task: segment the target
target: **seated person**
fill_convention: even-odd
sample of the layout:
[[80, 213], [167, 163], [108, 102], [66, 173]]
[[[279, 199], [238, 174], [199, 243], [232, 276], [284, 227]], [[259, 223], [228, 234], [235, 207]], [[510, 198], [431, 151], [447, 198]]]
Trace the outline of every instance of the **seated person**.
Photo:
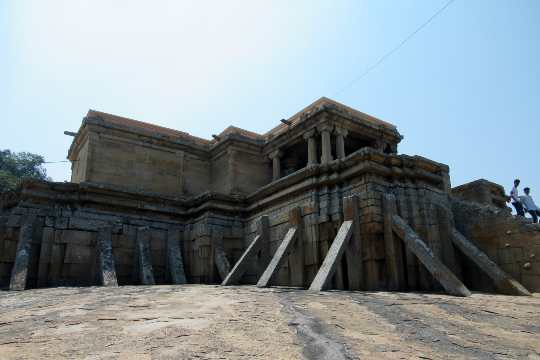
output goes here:
[[519, 198], [525, 209], [531, 216], [532, 216], [534, 224], [538, 222], [538, 215], [540, 215], [540, 209], [535, 205], [534, 201], [530, 195], [530, 188], [526, 187], [524, 190], [525, 195], [519, 197]]

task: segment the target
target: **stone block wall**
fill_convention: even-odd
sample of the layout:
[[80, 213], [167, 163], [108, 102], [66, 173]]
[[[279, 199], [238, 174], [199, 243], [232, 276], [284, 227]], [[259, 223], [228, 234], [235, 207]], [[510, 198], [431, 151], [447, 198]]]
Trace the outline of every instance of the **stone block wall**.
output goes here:
[[[318, 258], [318, 246], [313, 244], [318, 242], [317, 237], [312, 234], [310, 226], [314, 222], [313, 209], [313, 199], [310, 193], [300, 193], [302, 194], [293, 195], [259, 210], [255, 212], [246, 220], [244, 234], [244, 249], [248, 246], [257, 234], [257, 226], [256, 221], [263, 215], [267, 215], [269, 219], [269, 237], [267, 246], [261, 258], [254, 262], [242, 279], [242, 283], [255, 284], [263, 272], [271, 257], [275, 252], [291, 226], [290, 219], [292, 210], [299, 209], [302, 219], [303, 234], [301, 237], [304, 243], [304, 256], [307, 269], [300, 271], [303, 273], [296, 277], [291, 273], [290, 269], [295, 268], [293, 263], [297, 260], [294, 255], [288, 258], [278, 272], [275, 279], [275, 284], [295, 286], [304, 286], [309, 285], [309, 281], [314, 277], [314, 268], [320, 264], [315, 262], [311, 259]], [[304, 271], [309, 274], [304, 280], [298, 280], [296, 279], [304, 277]]]
[[[167, 236], [171, 228], [180, 229], [180, 236], [183, 232], [183, 220], [164, 212], [163, 199], [153, 204], [142, 196], [133, 199], [134, 194], [119, 193], [99, 187], [43, 182], [31, 182], [23, 185], [16, 195], [4, 194], [0, 200], [0, 286], [5, 287], [9, 285], [13, 267], [16, 262], [20, 228], [32, 218], [33, 233], [30, 243], [29, 260], [26, 287], [37, 287], [67, 285], [96, 285], [99, 281], [99, 269], [97, 243], [97, 232], [103, 228], [109, 228], [117, 279], [120, 284], [138, 284], [136, 243], [139, 229], [147, 229], [150, 237], [150, 255], [155, 283], [170, 283], [170, 277], [167, 258]], [[153, 211], [144, 210], [152, 207]], [[155, 211], [161, 207], [163, 211]]]
[[506, 206], [506, 202], [508, 198], [505, 194], [503, 186], [484, 179], [480, 179], [475, 181], [452, 188], [451, 192], [453, 196], [459, 199], [476, 202], [481, 204], [493, 206], [504, 209]]
[[[478, 272], [462, 258], [452, 245], [449, 231], [455, 224], [465, 235], [478, 244], [487, 243], [494, 235], [493, 215], [485, 213], [479, 225], [473, 222], [475, 210], [467, 213], [447, 191], [446, 166], [418, 158], [385, 154], [375, 151], [360, 151], [332, 164], [310, 166], [278, 180], [247, 196], [211, 193], [189, 198], [168, 198], [150, 193], [132, 192], [95, 184], [63, 184], [40, 182], [24, 185], [12, 201], [4, 196], [0, 203], [0, 280], [4, 287], [8, 285], [18, 246], [20, 229], [33, 215], [35, 223], [32, 237], [27, 285], [31, 286], [88, 285], [99, 283], [99, 265], [97, 247], [98, 232], [105, 227], [110, 228], [116, 275], [119, 284], [137, 284], [147, 280], [157, 284], [172, 283], [169, 252], [171, 233], [175, 236], [173, 241], [181, 250], [184, 272], [189, 283], [221, 283], [224, 273], [217, 263], [224, 259], [232, 267], [257, 234], [257, 220], [264, 215], [269, 218], [268, 241], [240, 281], [246, 284], [255, 284], [290, 228], [297, 225], [299, 239], [274, 278], [274, 285], [309, 287], [332, 245], [353, 197], [362, 255], [343, 257], [333, 277], [331, 287], [339, 289], [361, 289], [440, 290], [439, 284], [401, 241], [396, 241], [396, 257], [389, 257], [382, 198], [390, 193], [396, 198], [396, 211], [445, 265], [459, 278], [473, 278]], [[532, 236], [536, 228], [507, 222], [504, 235], [517, 233], [518, 240], [508, 246], [483, 246], [487, 254], [525, 284], [534, 283], [536, 259], [521, 236]], [[388, 269], [393, 261], [397, 262], [398, 284], [392, 284]], [[468, 280], [472, 289], [483, 289], [487, 281]], [[142, 278], [141, 271], [148, 268], [150, 263], [152, 278]], [[142, 253], [149, 254], [147, 259], [140, 260]], [[525, 255], [530, 257], [529, 265], [525, 264]]]
[[160, 284], [170, 283], [167, 265], [167, 230], [173, 226], [182, 226], [178, 222], [149, 220], [134, 216], [120, 216], [86, 210], [51, 209], [19, 206], [8, 215], [0, 218], [6, 223], [5, 231], [1, 232], [0, 253], [0, 280], [3, 287], [8, 285], [16, 255], [19, 231], [22, 224], [33, 213], [37, 218], [31, 243], [30, 260], [27, 287], [69, 285], [95, 285], [98, 281], [97, 277], [98, 271], [96, 238], [98, 229], [104, 226], [112, 226], [112, 245], [118, 284], [135, 284], [140, 282], [134, 273], [136, 257], [135, 245], [138, 228], [144, 226], [150, 229], [151, 260], [156, 283]]
[[[309, 168], [282, 179], [261, 192], [270, 194], [268, 198], [261, 197], [260, 204], [246, 221], [245, 247], [256, 235], [256, 219], [262, 215], [268, 215], [270, 224], [270, 254], [274, 254], [288, 229], [293, 226], [290, 221], [290, 211], [296, 208], [302, 213], [302, 223], [300, 235], [303, 268], [299, 271], [294, 267], [294, 250], [276, 276], [274, 284], [308, 287], [319, 269], [343, 221], [344, 200], [353, 196], [357, 197], [360, 235], [362, 242], [362, 259], [352, 259], [353, 264], [344, 257], [338, 266], [331, 287], [339, 289], [350, 289], [352, 277], [361, 277], [362, 289], [371, 290], [388, 288], [386, 251], [384, 240], [382, 198], [384, 194], [395, 194], [398, 212], [417, 232], [438, 257], [448, 263], [442, 249], [449, 249], [450, 238], [440, 225], [439, 207], [450, 211], [451, 206], [442, 173], [432, 176], [416, 176], [411, 173], [406, 175], [377, 170], [371, 171], [364, 168], [371, 162], [384, 161], [385, 157], [372, 154], [364, 157], [363, 168], [359, 168], [356, 174], [345, 177], [339, 175], [339, 167], [334, 172], [325, 170], [318, 172]], [[439, 286], [427, 271], [405, 247], [401, 246], [399, 250], [400, 258], [401, 290], [438, 290]], [[255, 262], [243, 279], [244, 283], [255, 283], [265, 268]], [[258, 259], [263, 264], [268, 260]], [[358, 154], [357, 158], [367, 154]]]
[[[540, 224], [534, 224], [528, 219], [512, 216], [510, 208], [503, 209], [478, 203], [454, 199], [452, 203], [453, 212], [458, 230], [471, 240], [505, 271], [532, 292], [540, 292]], [[465, 259], [464, 264], [464, 278], [467, 285], [480, 290], [493, 291], [493, 283], [470, 262]]]
[[243, 237], [243, 221], [234, 217], [230, 217], [208, 212], [193, 220], [187, 221], [184, 228], [183, 243], [183, 250], [186, 275], [190, 283], [203, 283], [210, 284], [221, 283], [221, 279], [215, 264], [216, 246], [223, 244], [225, 254], [229, 263], [233, 265], [242, 254], [244, 250]]
[[[384, 241], [382, 198], [384, 194], [392, 194], [396, 197], [397, 212], [417, 233], [430, 248], [437, 257], [447, 262], [440, 249], [448, 247], [450, 240], [447, 234], [441, 234], [440, 220], [437, 216], [437, 207], [450, 208], [448, 196], [442, 187], [420, 180], [388, 178], [381, 176], [367, 175], [363, 178], [357, 179], [344, 188], [343, 197], [357, 195], [359, 200], [360, 231], [363, 245], [363, 280], [365, 289], [379, 289], [388, 287], [386, 251]], [[416, 257], [399, 241], [397, 245], [399, 271], [402, 275], [402, 283], [399, 287], [405, 290], [438, 290], [439, 286]]]

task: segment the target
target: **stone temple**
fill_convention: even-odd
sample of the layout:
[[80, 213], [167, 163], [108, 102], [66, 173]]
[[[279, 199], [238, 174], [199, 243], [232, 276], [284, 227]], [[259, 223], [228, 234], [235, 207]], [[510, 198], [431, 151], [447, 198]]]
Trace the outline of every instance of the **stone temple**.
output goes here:
[[467, 297], [471, 290], [523, 295], [540, 291], [540, 227], [523, 218], [514, 218], [507, 206], [503, 187], [483, 179], [452, 189], [448, 166], [423, 157], [399, 154], [398, 147], [403, 138], [393, 125], [323, 97], [262, 135], [231, 126], [209, 140], [179, 131], [92, 110], [84, 118], [67, 155], [72, 164], [71, 183], [25, 181], [16, 191], [0, 194], [0, 286], [11, 290], [68, 285], [182, 284], [187, 283], [300, 287], [317, 291], [329, 289], [360, 290], [442, 291]]

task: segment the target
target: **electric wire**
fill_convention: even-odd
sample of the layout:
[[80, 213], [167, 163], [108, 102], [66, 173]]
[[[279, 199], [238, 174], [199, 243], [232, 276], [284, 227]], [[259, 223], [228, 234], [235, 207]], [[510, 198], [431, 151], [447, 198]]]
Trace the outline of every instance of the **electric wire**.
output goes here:
[[412, 38], [430, 23], [439, 15], [451, 5], [455, 0], [449, 0], [429, 18], [406, 37], [396, 46], [381, 57], [372, 65], [368, 67], [365, 71], [358, 76], [353, 79], [339, 90], [333, 93], [333, 97], [341, 93], [362, 79], [366, 76], [396, 52], [408, 42]]

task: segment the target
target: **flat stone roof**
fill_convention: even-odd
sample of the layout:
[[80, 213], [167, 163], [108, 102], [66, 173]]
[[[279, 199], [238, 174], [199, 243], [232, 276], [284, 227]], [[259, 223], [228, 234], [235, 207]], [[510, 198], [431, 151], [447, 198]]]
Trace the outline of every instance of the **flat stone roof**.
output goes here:
[[87, 118], [98, 118], [104, 121], [104, 122], [131, 128], [135, 130], [143, 130], [174, 138], [186, 139], [187, 138], [197, 143], [204, 144], [210, 144], [209, 140], [197, 137], [185, 132], [141, 121], [119, 116], [95, 110], [89, 110], [87, 114]]
[[[206, 139], [191, 135], [187, 132], [173, 129], [125, 117], [91, 109], [86, 114], [86, 119], [101, 122], [106, 125], [139, 133], [146, 135], [156, 135], [165, 139], [185, 141], [197, 145], [208, 148], [219, 142], [219, 138], [226, 137], [230, 135], [238, 135], [262, 143], [268, 142], [288, 129], [288, 125], [282, 123], [263, 134], [261, 134], [234, 126], [229, 126], [219, 134], [217, 139]], [[354, 109], [329, 98], [322, 97], [295, 114], [288, 118], [289, 124], [293, 126], [301, 123], [325, 108], [330, 109], [336, 109], [342, 113], [350, 116], [353, 121], [387, 129], [391, 131], [397, 131], [395, 126], [389, 123]], [[71, 149], [78, 140], [78, 133], [71, 147]]]

